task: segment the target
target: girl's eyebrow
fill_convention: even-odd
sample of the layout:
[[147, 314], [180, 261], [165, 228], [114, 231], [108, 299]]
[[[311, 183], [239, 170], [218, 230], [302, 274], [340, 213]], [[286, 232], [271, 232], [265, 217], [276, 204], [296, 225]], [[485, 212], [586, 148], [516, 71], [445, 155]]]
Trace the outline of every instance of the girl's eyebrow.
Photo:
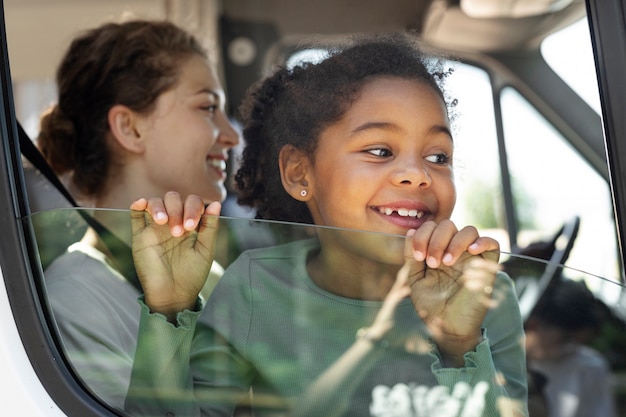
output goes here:
[[[399, 130], [398, 126], [392, 123], [384, 122], [368, 122], [358, 126], [351, 131], [351, 135], [355, 135], [361, 132], [373, 129], [378, 129], [394, 131], [395, 130]], [[452, 141], [452, 135], [450, 129], [445, 125], [433, 125], [430, 130], [431, 133], [442, 133], [448, 136]]]
[[374, 129], [389, 130], [399, 130], [399, 128], [394, 124], [386, 122], [368, 122], [358, 126], [351, 131], [351, 135], [355, 135], [361, 132]]
[[450, 130], [447, 126], [443, 125], [435, 125], [429, 130], [434, 133], [442, 133], [446, 135], [451, 139], [449, 140], [453, 140], [452, 134]]

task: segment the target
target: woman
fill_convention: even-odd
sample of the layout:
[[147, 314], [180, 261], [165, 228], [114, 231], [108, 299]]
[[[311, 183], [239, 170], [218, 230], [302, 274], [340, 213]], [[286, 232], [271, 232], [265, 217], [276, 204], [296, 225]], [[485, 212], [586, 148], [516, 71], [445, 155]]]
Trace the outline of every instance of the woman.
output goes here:
[[[137, 198], [146, 194], [162, 195], [169, 190], [198, 195], [207, 202], [224, 200], [226, 193], [225, 186], [227, 153], [239, 140], [224, 111], [225, 96], [207, 52], [192, 35], [168, 22], [136, 20], [123, 23], [108, 23], [80, 35], [72, 42], [57, 71], [58, 101], [43, 117], [37, 143], [46, 159], [58, 175], [69, 174], [71, 188], [78, 191], [82, 200], [97, 208], [126, 208]], [[123, 266], [118, 253], [129, 254], [128, 250], [112, 248], [107, 235], [129, 242], [128, 224], [118, 224], [103, 211], [96, 211], [94, 217], [104, 230], [88, 229], [81, 241], [73, 245], [46, 270], [46, 291], [65, 349], [73, 367], [86, 386], [109, 405], [120, 408], [128, 386], [138, 327], [140, 288], [133, 284], [133, 271]], [[209, 292], [219, 276], [219, 268], [215, 268], [205, 288]]]

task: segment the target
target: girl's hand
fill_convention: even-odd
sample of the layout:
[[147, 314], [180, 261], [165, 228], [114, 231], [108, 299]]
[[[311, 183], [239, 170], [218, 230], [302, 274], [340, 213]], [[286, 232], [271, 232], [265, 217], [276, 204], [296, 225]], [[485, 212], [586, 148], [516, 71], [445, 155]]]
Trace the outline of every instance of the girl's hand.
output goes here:
[[199, 196], [190, 195], [184, 201], [177, 192], [169, 192], [162, 198], [138, 199], [131, 206], [132, 251], [137, 273], [145, 294], [145, 301], [151, 311], [163, 314], [171, 321], [175, 320], [176, 313], [195, 306], [198, 295], [204, 284], [209, 273], [213, 260], [218, 219], [221, 207], [220, 202], [214, 202], [205, 208], [204, 203]]
[[493, 239], [479, 236], [477, 230], [470, 226], [459, 231], [451, 221], [445, 221], [440, 223], [428, 222], [415, 231], [411, 231], [407, 234], [406, 257], [411, 269], [409, 276], [412, 300], [417, 312], [427, 325], [447, 366], [463, 366], [463, 355], [467, 352], [473, 350], [482, 339], [481, 324], [488, 310], [492, 305], [491, 296], [498, 268], [499, 244]]

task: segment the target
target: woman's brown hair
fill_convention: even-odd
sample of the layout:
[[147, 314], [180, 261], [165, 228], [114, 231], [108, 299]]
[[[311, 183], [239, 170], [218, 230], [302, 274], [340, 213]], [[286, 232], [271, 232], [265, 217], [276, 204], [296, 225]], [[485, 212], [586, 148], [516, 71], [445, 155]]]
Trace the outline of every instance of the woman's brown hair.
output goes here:
[[114, 161], [106, 140], [108, 128], [108, 110], [115, 105], [122, 104], [137, 112], [145, 114], [153, 110], [157, 98], [177, 82], [182, 64], [196, 53], [207, 59], [206, 51], [195, 37], [170, 22], [135, 20], [122, 23], [108, 23], [87, 31], [73, 40], [57, 69], [58, 102], [42, 116], [37, 145], [57, 175], [72, 172], [72, 183], [84, 196], [95, 196], [102, 192]]

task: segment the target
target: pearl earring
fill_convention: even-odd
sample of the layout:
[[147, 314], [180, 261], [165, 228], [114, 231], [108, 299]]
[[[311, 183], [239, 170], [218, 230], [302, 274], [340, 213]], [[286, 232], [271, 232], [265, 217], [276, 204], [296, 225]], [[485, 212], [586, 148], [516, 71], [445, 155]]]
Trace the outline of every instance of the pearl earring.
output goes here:
[[307, 192], [304, 188], [303, 190], [301, 190], [300, 194], [302, 197], [306, 197], [307, 196]]

